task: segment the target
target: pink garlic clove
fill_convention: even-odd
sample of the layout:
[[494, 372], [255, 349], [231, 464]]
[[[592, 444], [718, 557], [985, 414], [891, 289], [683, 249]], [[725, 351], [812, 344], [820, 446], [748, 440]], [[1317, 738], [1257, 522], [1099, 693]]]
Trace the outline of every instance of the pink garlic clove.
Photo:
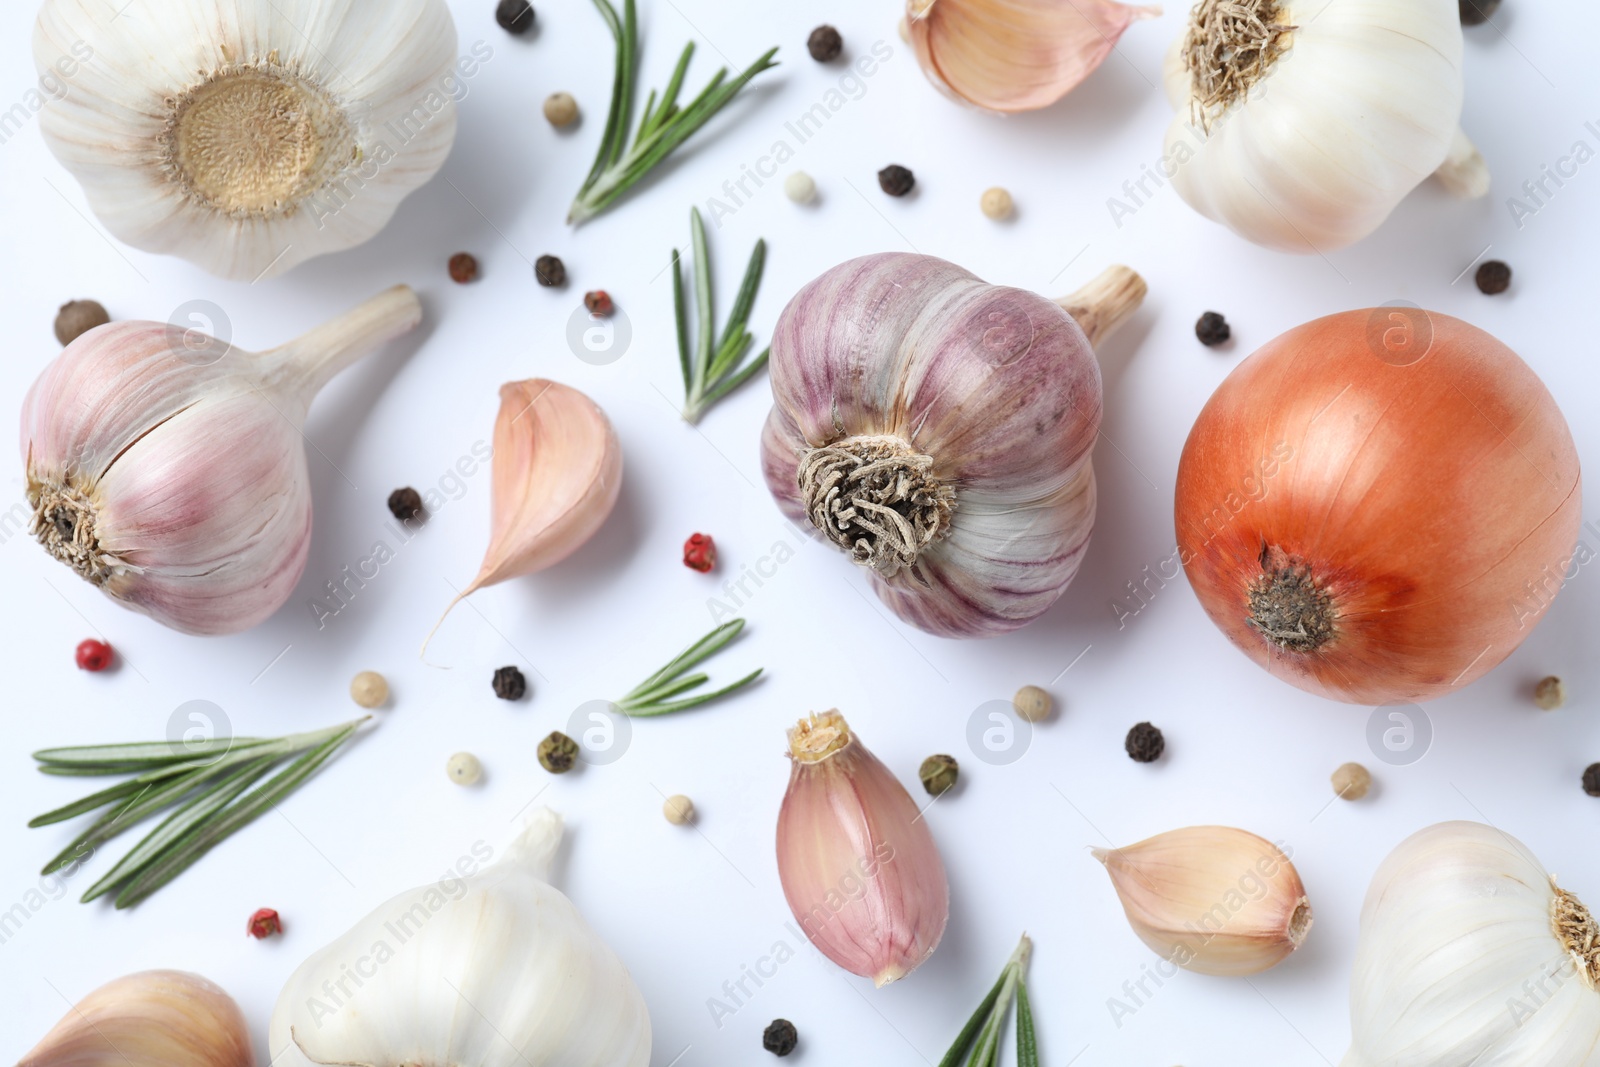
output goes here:
[[884, 764], [860, 743], [836, 709], [806, 718], [788, 732], [792, 775], [778, 820], [777, 848], [780, 877], [789, 906], [804, 933], [825, 956], [851, 973], [870, 978], [880, 987], [909, 974], [932, 954], [942, 937], [949, 916], [949, 890], [945, 870], [933, 837], [914, 800]]
[[1134, 20], [1160, 16], [1160, 7], [1126, 5], [1109, 0], [908, 0], [907, 21], [912, 45], [924, 70], [937, 87], [954, 98], [995, 112], [1020, 112], [1049, 106], [1085, 80], [1105, 59]]
[[603, 410], [581, 391], [543, 378], [503, 384], [494, 436], [490, 544], [478, 574], [445, 611], [478, 589], [545, 569], [566, 558], [594, 535], [614, 508], [621, 488], [622, 452], [615, 430]]

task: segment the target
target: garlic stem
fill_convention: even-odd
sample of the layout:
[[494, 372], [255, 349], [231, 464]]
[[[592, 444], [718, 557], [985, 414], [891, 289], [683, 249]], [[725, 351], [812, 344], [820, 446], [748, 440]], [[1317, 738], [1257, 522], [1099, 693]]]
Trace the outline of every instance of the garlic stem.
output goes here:
[[1463, 199], [1476, 199], [1487, 195], [1491, 184], [1491, 175], [1480, 152], [1458, 127], [1446, 158], [1434, 174], [1450, 193]]
[[1139, 308], [1148, 292], [1148, 287], [1142, 276], [1127, 266], [1113, 265], [1080, 289], [1054, 301], [1076, 320], [1092, 346], [1097, 348]]
[[275, 364], [267, 374], [269, 381], [308, 401], [336, 375], [385, 343], [411, 330], [422, 320], [422, 308], [419, 298], [409, 286], [397, 285], [295, 340], [262, 355]]

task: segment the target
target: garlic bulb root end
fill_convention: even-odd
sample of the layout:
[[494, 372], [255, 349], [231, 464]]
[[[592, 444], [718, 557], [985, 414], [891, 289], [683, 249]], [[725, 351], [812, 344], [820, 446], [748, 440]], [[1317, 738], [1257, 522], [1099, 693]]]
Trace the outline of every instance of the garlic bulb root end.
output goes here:
[[1148, 285], [1138, 273], [1126, 266], [1112, 265], [1080, 289], [1055, 301], [1076, 321], [1093, 347], [1098, 347], [1140, 307], [1148, 292]]
[[1449, 192], [1464, 199], [1476, 199], [1486, 196], [1491, 186], [1491, 176], [1485, 161], [1475, 146], [1459, 128], [1455, 134], [1447, 156], [1434, 175]]
[[862, 435], [847, 437], [808, 451], [801, 457], [798, 474], [801, 497], [811, 524], [855, 562], [888, 579], [915, 566], [922, 552], [947, 534], [956, 504], [955, 491], [932, 474], [935, 458], [918, 452], [897, 435]]

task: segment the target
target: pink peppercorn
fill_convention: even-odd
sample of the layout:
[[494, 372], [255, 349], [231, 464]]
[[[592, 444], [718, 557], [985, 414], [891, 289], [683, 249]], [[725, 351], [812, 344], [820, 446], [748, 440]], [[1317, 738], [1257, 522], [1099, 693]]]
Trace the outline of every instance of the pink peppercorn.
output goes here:
[[249, 935], [259, 940], [282, 932], [282, 923], [278, 912], [270, 908], [262, 908], [254, 912], [250, 918], [247, 929]]
[[710, 535], [695, 533], [685, 542], [683, 561], [685, 566], [702, 573], [709, 573], [716, 565], [716, 548], [714, 540]]
[[86, 639], [77, 646], [75, 652], [76, 665], [81, 669], [92, 672], [102, 671], [110, 666], [113, 658], [113, 649], [108, 643], [95, 639]]

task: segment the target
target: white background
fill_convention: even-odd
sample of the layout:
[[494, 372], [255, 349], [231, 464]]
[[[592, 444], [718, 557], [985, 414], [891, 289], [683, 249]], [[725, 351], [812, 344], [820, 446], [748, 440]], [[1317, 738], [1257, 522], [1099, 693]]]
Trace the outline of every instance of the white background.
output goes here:
[[[896, 35], [893, 5], [644, 2], [644, 84], [660, 86], [685, 39], [700, 43], [690, 85], [779, 43], [783, 62], [633, 198], [575, 233], [561, 222], [598, 141], [610, 76], [610, 39], [584, 0], [540, 3], [538, 36], [512, 40], [492, 23], [492, 0], [455, 0], [462, 50], [486, 40], [494, 56], [471, 82], [451, 160], [370, 244], [251, 287], [109, 241], [32, 126], [0, 148], [7, 354], [0, 362], [0, 436], [10, 436], [24, 390], [59, 349], [49, 332], [58, 303], [93, 296], [120, 318], [163, 319], [192, 298], [219, 304], [245, 349], [269, 348], [397, 281], [416, 286], [428, 310], [422, 330], [334, 382], [309, 420], [317, 524], [309, 568], [290, 605], [253, 632], [209, 641], [176, 635], [107, 601], [19, 535], [0, 545], [0, 624], [8, 686], [0, 765], [0, 909], [28, 899], [38, 867], [79, 825], [27, 831], [26, 818], [80, 795], [85, 783], [39, 776], [28, 753], [48, 745], [159, 738], [184, 700], [213, 700], [241, 734], [282, 734], [352, 718], [346, 683], [360, 669], [384, 671], [396, 695], [373, 729], [295, 796], [131, 914], [74, 899], [134, 837], [122, 839], [0, 947], [0, 1061], [17, 1059], [73, 1001], [110, 978], [152, 966], [195, 969], [241, 1002], [264, 1062], [266, 1024], [281, 983], [297, 963], [396, 891], [434, 879], [480, 840], [500, 849], [534, 796], [567, 814], [572, 831], [562, 885], [630, 966], [653, 1012], [656, 1066], [759, 1063], [760, 1030], [776, 1015], [798, 1023], [805, 1064], [936, 1062], [1025, 927], [1038, 941], [1032, 981], [1045, 1059], [1059, 1065], [1331, 1065], [1347, 1048], [1346, 983], [1364, 888], [1379, 859], [1408, 833], [1440, 819], [1484, 819], [1523, 839], [1578, 895], [1600, 900], [1600, 858], [1591, 846], [1600, 806], [1577, 783], [1600, 749], [1593, 724], [1600, 578], [1584, 569], [1518, 653], [1470, 689], [1431, 703], [1432, 749], [1414, 766], [1386, 767], [1367, 750], [1368, 709], [1332, 704], [1275, 681], [1226, 644], [1180, 578], [1120, 630], [1109, 602], [1173, 550], [1172, 489], [1182, 438], [1206, 396], [1245, 353], [1309, 317], [1400, 298], [1468, 319], [1503, 339], [1535, 367], [1563, 407], [1586, 463], [1600, 459], [1593, 305], [1600, 163], [1592, 163], [1519, 230], [1504, 200], [1600, 121], [1592, 48], [1600, 23], [1593, 5], [1509, 0], [1495, 24], [1467, 31], [1465, 125], [1488, 159], [1497, 189], [1486, 201], [1458, 203], [1429, 182], [1372, 239], [1324, 258], [1288, 256], [1252, 247], [1194, 213], [1168, 188], [1117, 228], [1105, 202], [1158, 157], [1170, 107], [1154, 83], [1183, 11], [1134, 26], [1098, 73], [1055, 108], [1005, 120], [961, 109], [935, 94]], [[763, 345], [782, 303], [805, 281], [851, 255], [907, 247], [952, 259], [990, 280], [1060, 295], [1117, 261], [1149, 278], [1149, 304], [1101, 353], [1108, 368], [1098, 530], [1075, 586], [1025, 631], [985, 644], [934, 640], [891, 620], [838, 554], [808, 543], [743, 605], [750, 633], [712, 665], [719, 678], [764, 664], [771, 676], [742, 698], [674, 718], [639, 723], [623, 760], [554, 780], [536, 765], [534, 746], [586, 699], [618, 695], [712, 623], [707, 599], [780, 542], [800, 543], [760, 485], [756, 437], [770, 400], [760, 383], [713, 411], [697, 432], [681, 422], [666, 262], [688, 240], [687, 213], [768, 150], [841, 76], [804, 54], [805, 35], [821, 20], [838, 25], [853, 56], [883, 39], [894, 55], [793, 161], [816, 177], [821, 203], [797, 209], [772, 182], [711, 235], [724, 308], [755, 238], [769, 240], [769, 268], [752, 323]], [[930, 812], [953, 885], [952, 919], [942, 948], [910, 979], [879, 992], [804, 950], [719, 1030], [706, 1002], [789, 934], [772, 850], [776, 813], [788, 775], [782, 732], [801, 713], [835, 706], [907, 782], [932, 751], [962, 758], [964, 785]], [[628, 462], [621, 504], [597, 538], [558, 569], [482, 592], [452, 614], [423, 665], [417, 645], [486, 545], [489, 473], [482, 471], [321, 631], [306, 600], [383, 537], [391, 488], [431, 488], [491, 429], [500, 382], [545, 375], [586, 390], [616, 421]], [[1128, 930], [1105, 874], [1084, 849], [1200, 822], [1234, 824], [1290, 844], [1317, 913], [1309, 943], [1281, 967], [1247, 982], [1180, 974], [1117, 1026], [1106, 1002], [1156, 958]], [[1031, 682], [1047, 686], [1065, 708], [1011, 767], [980, 763], [964, 741], [973, 709]], [[608, 367], [575, 359], [564, 332], [584, 289], [606, 287], [632, 322], [632, 348]], [[11, 4], [0, 27], [0, 106], [30, 88], [30, 4]], [[1372, 765], [1378, 786], [1364, 802], [1330, 804], [1329, 771], [1348, 758]], [[1461, 273], [1488, 247], [1517, 271], [1509, 294], [1484, 298]], [[1168, 758], [1142, 767], [1121, 754], [1124, 731], [1147, 717], [1166, 729]], [[125, 657], [120, 670], [93, 676], [73, 668], [73, 646], [103, 633]], [[678, 563], [680, 542], [696, 529], [716, 535], [723, 564], [708, 578]], [[587, 115], [579, 130], [554, 133], [537, 107], [555, 89], [571, 90]], [[534, 683], [531, 701], [506, 705], [489, 691], [491, 670], [518, 662]], [[878, 193], [873, 174], [890, 161], [916, 170], [918, 194], [897, 202]], [[1208, 308], [1227, 314], [1236, 340], [1221, 351], [1200, 347], [1191, 325]], [[1567, 679], [1571, 703], [1552, 715], [1531, 708], [1530, 685], [1547, 672]], [[535, 287], [529, 261], [548, 250], [564, 258], [573, 281], [564, 291]], [[284, 913], [288, 935], [261, 944], [244, 936], [245, 917], [264, 904]], [[1018, 218], [996, 225], [977, 211], [978, 193], [996, 183], [1013, 190]], [[666, 824], [660, 791], [689, 793], [702, 812], [697, 831]], [[471, 790], [445, 780], [447, 755], [479, 753], [487, 780]], [[449, 283], [444, 260], [462, 248], [478, 254], [485, 277], [471, 288]], [[8, 493], [22, 499], [21, 462], [11, 463]]]

